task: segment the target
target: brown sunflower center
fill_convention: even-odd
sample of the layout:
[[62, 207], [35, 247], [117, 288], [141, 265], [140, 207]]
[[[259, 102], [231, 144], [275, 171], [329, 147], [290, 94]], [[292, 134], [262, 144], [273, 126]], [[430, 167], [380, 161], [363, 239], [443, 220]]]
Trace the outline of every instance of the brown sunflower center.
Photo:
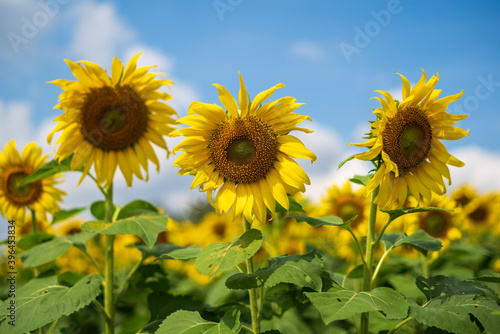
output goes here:
[[427, 232], [430, 235], [437, 238], [445, 237], [447, 232], [451, 225], [451, 217], [450, 213], [443, 211], [430, 211], [421, 215], [420, 220], [420, 228]]
[[487, 208], [483, 206], [480, 206], [468, 214], [468, 218], [470, 219], [475, 223], [479, 225], [485, 223], [487, 220], [488, 216], [488, 212]]
[[123, 87], [119, 86], [114, 88], [106, 86], [89, 92], [81, 109], [81, 126], [82, 136], [94, 146], [107, 151], [112, 150], [120, 150], [125, 149], [137, 142], [143, 135], [147, 125], [148, 115], [147, 109], [143, 99], [139, 96], [135, 90], [129, 87]]
[[214, 234], [220, 237], [221, 237], [225, 236], [226, 230], [226, 226], [223, 222], [219, 222], [214, 225], [213, 224], [212, 230]]
[[432, 129], [425, 113], [418, 108], [407, 108], [397, 112], [393, 118], [388, 122], [382, 134], [383, 142], [383, 150], [388, 154], [390, 158], [398, 167], [399, 172], [403, 174], [413, 169], [419, 165], [426, 159], [431, 148], [432, 138]]
[[4, 194], [10, 203], [20, 206], [29, 205], [36, 202], [41, 197], [43, 187], [41, 180], [36, 181], [22, 186], [21, 183], [25, 178], [33, 173], [33, 171], [29, 169], [21, 167], [17, 167], [6, 171], [1, 182]]
[[209, 150], [215, 169], [225, 177], [231, 181], [242, 183], [251, 183], [257, 181], [266, 175], [273, 165], [277, 152], [277, 142], [275, 133], [259, 119], [249, 116], [235, 118], [220, 124], [218, 128], [214, 130], [209, 141]]
[[358, 216], [351, 224], [352, 228], [356, 226], [363, 220], [363, 208], [361, 204], [354, 198], [348, 198], [350, 199], [341, 200], [337, 203], [334, 210], [334, 214], [339, 217], [345, 222], [357, 215]]

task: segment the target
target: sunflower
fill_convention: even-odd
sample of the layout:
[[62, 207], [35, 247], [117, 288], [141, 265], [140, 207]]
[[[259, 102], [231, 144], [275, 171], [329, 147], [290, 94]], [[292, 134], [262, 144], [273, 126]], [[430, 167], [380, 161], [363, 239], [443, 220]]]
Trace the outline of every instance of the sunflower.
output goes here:
[[492, 193], [477, 196], [464, 206], [462, 212], [463, 226], [463, 230], [471, 236], [480, 234], [486, 232], [498, 235], [500, 231], [498, 224], [500, 217], [500, 194]]
[[26, 209], [34, 211], [37, 213], [39, 219], [46, 220], [46, 213], [52, 214], [59, 210], [59, 206], [58, 202], [62, 202], [62, 197], [66, 193], [56, 188], [57, 184], [62, 182], [59, 180], [60, 174], [44, 178], [29, 184], [21, 185], [21, 182], [28, 176], [32, 174], [44, 164], [48, 155], [42, 156], [42, 148], [33, 143], [27, 144], [24, 148], [22, 154], [17, 151], [15, 141], [11, 140], [4, 148], [4, 152], [0, 152], [0, 211], [3, 216], [10, 220], [14, 220], [20, 223], [24, 223], [26, 218]]
[[381, 102], [382, 107], [374, 110], [378, 120], [371, 124], [371, 130], [366, 142], [352, 145], [370, 148], [367, 152], [355, 156], [361, 160], [371, 160], [378, 164], [378, 168], [365, 190], [367, 196], [380, 186], [375, 202], [383, 209], [401, 208], [404, 204], [408, 194], [412, 194], [419, 203], [424, 199], [430, 200], [432, 192], [442, 196], [446, 191], [446, 187], [442, 177], [446, 177], [451, 185], [450, 173], [447, 165], [461, 167], [465, 164], [450, 154], [440, 140], [456, 140], [468, 135], [468, 131], [453, 126], [457, 121], [465, 119], [468, 115], [454, 115], [446, 112], [448, 105], [461, 97], [463, 91], [457, 94], [437, 99], [442, 91], [433, 89], [439, 80], [439, 75], [431, 78], [426, 83], [426, 75], [423, 70], [422, 78], [411, 90], [409, 81], [402, 75], [402, 102], [395, 100], [388, 92], [378, 91], [385, 99], [374, 97]]
[[478, 196], [476, 189], [469, 185], [465, 184], [459, 187], [452, 192], [451, 197], [457, 204], [457, 205], [461, 207], [465, 207], [468, 204], [475, 198]]
[[[462, 238], [462, 234], [458, 228], [459, 224], [459, 215], [460, 209], [453, 200], [445, 196], [435, 196], [429, 201], [424, 201], [423, 204], [427, 207], [437, 207], [449, 210], [434, 210], [412, 214], [408, 216], [409, 222], [405, 230], [408, 235], [410, 235], [419, 230], [423, 230], [433, 237], [441, 239], [443, 245], [442, 250], [448, 249], [451, 243], [451, 242], [460, 240]], [[416, 199], [412, 197], [409, 202], [415, 206], [417, 203]]]
[[[238, 97], [239, 107], [236, 101], [223, 86], [214, 83], [224, 108], [217, 105], [194, 102], [189, 107], [188, 115], [177, 121], [190, 127], [171, 132], [171, 136], [185, 136], [186, 138], [173, 149], [174, 154], [179, 151], [185, 151], [174, 161], [174, 166], [180, 167], [179, 175], [196, 174], [190, 188], [200, 187], [200, 191], [206, 191], [209, 201], [215, 206], [217, 213], [226, 212], [232, 209], [233, 217], [243, 216], [250, 222], [254, 213], [256, 221], [265, 222], [267, 209], [274, 214], [276, 201], [285, 208], [290, 208], [287, 193], [292, 194], [298, 191], [305, 191], [305, 184], [311, 184], [305, 171], [291, 158], [303, 158], [315, 161], [316, 157], [299, 139], [289, 134], [293, 129], [308, 133], [312, 130], [296, 127], [299, 123], [311, 117], [293, 113], [303, 103], [296, 103], [294, 97], [286, 97], [264, 103], [277, 89], [284, 87], [281, 83], [257, 95], [251, 102], [240, 74], [240, 88]], [[218, 191], [214, 203], [213, 194]]]
[[56, 153], [56, 158], [60, 161], [75, 153], [70, 163], [73, 170], [83, 168], [82, 180], [94, 165], [98, 184], [109, 187], [118, 166], [122, 172], [128, 186], [132, 185], [133, 175], [143, 180], [141, 166], [146, 174], [145, 180], [148, 181], [148, 161], [154, 162], [159, 172], [159, 161], [151, 143], [168, 151], [166, 143], [163, 137], [172, 131], [173, 117], [176, 113], [172, 108], [159, 100], [168, 100], [172, 97], [167, 93], [159, 91], [160, 87], [174, 84], [168, 80], [156, 80], [157, 73], [147, 73], [152, 66], [137, 67], [138, 53], [134, 56], [125, 67], [115, 56], [112, 63], [110, 77], [99, 65], [86, 61], [75, 63], [69, 60], [66, 61], [77, 81], [57, 80], [50, 82], [64, 89], [59, 98], [59, 103], [54, 107], [66, 111], [54, 120], [59, 123], [48, 136], [48, 142], [51, 143], [54, 133], [62, 131], [55, 145], [61, 144]]

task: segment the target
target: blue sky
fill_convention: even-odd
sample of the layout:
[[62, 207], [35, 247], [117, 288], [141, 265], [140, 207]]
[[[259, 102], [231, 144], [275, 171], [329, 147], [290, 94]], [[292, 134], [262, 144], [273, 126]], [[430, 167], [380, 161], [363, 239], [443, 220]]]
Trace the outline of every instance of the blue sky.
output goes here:
[[[330, 184], [343, 182], [347, 177], [367, 170], [368, 165], [354, 162], [340, 171], [335, 170], [339, 161], [357, 151], [345, 143], [361, 141], [360, 135], [368, 129], [368, 120], [372, 120], [371, 108], [380, 106], [369, 97], [378, 96], [373, 90], [386, 90], [400, 95], [401, 80], [395, 72], [403, 73], [413, 84], [420, 78], [422, 68], [431, 76], [439, 72], [440, 80], [437, 86], [445, 97], [465, 89], [463, 97], [448, 109], [453, 113], [468, 113], [469, 117], [457, 125], [470, 130], [470, 137], [454, 142], [445, 142], [450, 151], [467, 164], [463, 169], [452, 168], [452, 178], [457, 185], [469, 181], [483, 191], [500, 189], [500, 178], [496, 172], [500, 166], [500, 3], [496, 1], [313, 1], [218, 0], [194, 1], [141, 1], [0, 0], [0, 144], [2, 148], [11, 139], [16, 139], [20, 150], [28, 141], [36, 141], [53, 155], [54, 149], [46, 144], [46, 137], [53, 127], [52, 120], [61, 113], [53, 108], [61, 91], [58, 87], [45, 83], [55, 79], [74, 79], [63, 59], [94, 61], [108, 70], [115, 55], [126, 61], [136, 52], [142, 51], [141, 64], [159, 64], [158, 71], [166, 73], [175, 83], [172, 104], [181, 116], [187, 114], [187, 106], [194, 100], [210, 103], [220, 103], [213, 83], [222, 84], [234, 94], [238, 91], [238, 70], [242, 74], [251, 97], [281, 81], [286, 87], [275, 92], [274, 97], [293, 96], [305, 104], [296, 111], [311, 116], [314, 122], [307, 124], [317, 132], [300, 138], [319, 156], [313, 165], [303, 164], [313, 181], [305, 194], [318, 199]], [[117, 200], [120, 204], [140, 196], [169, 208], [183, 207], [203, 195], [188, 189], [192, 178], [177, 176], [171, 160], [164, 160], [160, 175], [153, 175], [150, 183], [134, 182], [134, 192], [118, 180]], [[75, 189], [77, 176], [70, 174], [64, 187], [68, 194], [65, 207], [85, 204], [84, 196], [99, 198], [99, 194], [89, 181]], [[171, 148], [179, 141], [168, 139]]]

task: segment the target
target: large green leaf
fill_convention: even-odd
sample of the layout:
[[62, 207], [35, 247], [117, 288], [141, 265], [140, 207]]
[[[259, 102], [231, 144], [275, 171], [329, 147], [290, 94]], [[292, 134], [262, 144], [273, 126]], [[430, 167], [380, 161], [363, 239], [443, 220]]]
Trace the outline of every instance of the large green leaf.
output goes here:
[[156, 334], [237, 334], [241, 328], [241, 324], [239, 319], [241, 312], [238, 310], [233, 309], [228, 311], [222, 318], [220, 323], [217, 323], [205, 320], [200, 316], [198, 312], [180, 310], [172, 314], [164, 320], [156, 332]]
[[80, 207], [82, 208], [77, 208], [66, 210], [60, 210], [53, 215], [52, 225], [53, 224], [57, 222], [65, 220], [74, 216], [75, 215], [84, 211], [88, 208], [86, 207]]
[[262, 234], [259, 230], [253, 229], [249, 229], [235, 241], [231, 243], [214, 243], [209, 245], [200, 252], [197, 257], [195, 262], [195, 266], [199, 272], [205, 275], [210, 275], [211, 277], [227, 269], [232, 268], [254, 255], [258, 251], [262, 244], [263, 240]]
[[500, 311], [500, 308], [495, 301], [471, 295], [456, 295], [434, 298], [423, 306], [420, 306], [410, 299], [410, 316], [415, 320], [428, 326], [433, 326], [452, 333], [475, 334], [479, 334], [483, 332], [478, 325], [478, 321], [485, 330], [485, 333], [497, 333], [500, 326], [500, 316], [492, 315], [492, 313]]
[[[71, 165], [71, 161], [73, 154], [60, 162], [53, 160], [43, 165], [36, 171], [32, 174], [24, 179], [21, 183], [21, 185], [25, 185], [50, 176], [63, 172], [72, 171], [70, 165]], [[76, 170], [77, 171], [82, 171], [84, 168]]]
[[43, 242], [45, 242], [54, 238], [55, 237], [54, 235], [43, 232], [38, 232], [34, 233], [31, 233], [23, 236], [18, 240], [16, 244], [17, 248], [23, 250], [27, 250]]
[[155, 244], [151, 249], [147, 246], [142, 244], [136, 244], [127, 246], [130, 247], [137, 248], [148, 255], [153, 256], [159, 259], [165, 259], [190, 260], [194, 260], [201, 251], [202, 250], [199, 245], [195, 245], [184, 247], [175, 245], [171, 243], [167, 243], [163, 244]]
[[62, 317], [69, 315], [87, 305], [100, 294], [101, 277], [95, 274], [91, 274], [83, 278], [76, 284], [72, 287], [63, 286], [58, 284], [56, 276], [32, 279], [18, 290], [14, 298], [16, 307], [16, 312], [15, 326], [9, 325], [9, 314], [8, 305], [11, 305], [11, 298], [0, 304], [0, 321], [4, 321], [0, 324], [0, 333], [25, 333], [36, 329]]
[[166, 230], [167, 223], [169, 218], [167, 216], [152, 213], [118, 220], [111, 224], [106, 224], [102, 221], [95, 221], [87, 222], [82, 225], [82, 230], [91, 232], [95, 232], [103, 234], [119, 235], [128, 234], [133, 234], [138, 235], [151, 249], [156, 241], [158, 234]]
[[239, 273], [229, 277], [226, 282], [226, 286], [231, 289], [246, 289], [259, 287], [263, 286], [268, 287], [272, 287], [281, 282], [298, 284], [308, 287], [317, 291], [321, 291], [322, 285], [322, 280], [321, 276], [325, 268], [322, 260], [315, 249], [305, 254], [299, 255], [283, 255], [268, 259], [269, 265], [267, 268], [262, 268], [250, 274]]
[[464, 295], [483, 296], [495, 299], [499, 298], [496, 293], [488, 287], [476, 282], [458, 280], [458, 279], [441, 275], [434, 276], [427, 279], [420, 276], [416, 278], [416, 285], [424, 294], [428, 300], [440, 297], [448, 297], [454, 295]]
[[412, 247], [416, 249], [425, 255], [427, 254], [427, 251], [439, 251], [442, 246], [441, 240], [433, 237], [428, 234], [423, 230], [419, 230], [408, 236], [404, 233], [400, 233], [384, 234], [381, 239], [384, 243], [387, 249], [392, 246], [394, 248], [403, 245], [407, 245]]
[[321, 315], [323, 320], [327, 325], [336, 320], [347, 319], [353, 316], [364, 312], [381, 311], [389, 319], [401, 319], [406, 317], [408, 312], [408, 303], [400, 293], [390, 288], [380, 287], [368, 292], [358, 292], [347, 290], [340, 290], [333, 292], [305, 293], [306, 295]]
[[370, 180], [373, 176], [375, 174], [370, 174], [366, 175], [354, 175], [354, 177], [350, 178], [349, 181], [353, 182], [353, 183], [365, 186], [367, 186]]
[[51, 240], [35, 246], [23, 253], [19, 254], [19, 256], [22, 260], [25, 267], [35, 267], [49, 262], [66, 253], [72, 245], [83, 247], [89, 239], [90, 240], [96, 233], [82, 232], [74, 235], [55, 237]]

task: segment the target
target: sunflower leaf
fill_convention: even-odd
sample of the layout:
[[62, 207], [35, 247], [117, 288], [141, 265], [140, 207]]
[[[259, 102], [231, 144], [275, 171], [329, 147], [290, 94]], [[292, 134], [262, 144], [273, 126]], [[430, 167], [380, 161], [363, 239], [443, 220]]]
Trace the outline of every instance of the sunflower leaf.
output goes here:
[[190, 333], [221, 334], [234, 334], [239, 333], [241, 326], [240, 318], [241, 312], [235, 308], [226, 312], [220, 323], [211, 322], [203, 319], [198, 312], [181, 310], [174, 312], [163, 321], [156, 332], [156, 334], [186, 334]]
[[494, 274], [489, 274], [483, 275], [479, 277], [473, 278], [473, 280], [488, 282], [493, 283], [500, 283], [500, 274], [496, 273], [492, 273]]
[[340, 163], [337, 169], [338, 170], [346, 163], [349, 161], [353, 160], [358, 154], [353, 154], [355, 155], [352, 155], [347, 158], [341, 162]]
[[342, 218], [335, 216], [328, 216], [319, 218], [315, 218], [304, 215], [296, 214], [289, 214], [284, 218], [295, 218], [299, 222], [305, 222], [313, 227], [316, 227], [324, 225], [333, 226], [338, 226], [350, 230], [350, 225], [358, 216], [353, 217], [346, 222], [343, 222]]
[[306, 296], [310, 299], [315, 308], [319, 311], [325, 324], [327, 325], [336, 320], [346, 319], [364, 312], [381, 311], [387, 319], [402, 319], [406, 317], [408, 312], [408, 303], [400, 293], [392, 289], [384, 287], [380, 287], [370, 291], [357, 292], [348, 290], [339, 290], [332, 292], [321, 292], [317, 293], [311, 292], [305, 292]]
[[276, 207], [275, 211], [278, 212], [305, 212], [303, 209], [301, 204], [297, 202], [294, 198], [290, 197], [288, 197], [289, 203], [289, 210], [287, 210], [280, 205], [278, 201], [276, 201]]
[[9, 311], [8, 307], [14, 299], [6, 299], [0, 306], [0, 332], [5, 333], [24, 333], [32, 331], [65, 316], [69, 315], [87, 305], [99, 295], [102, 278], [96, 274], [92, 274], [81, 278], [74, 286], [69, 287], [58, 284], [56, 276], [32, 279], [18, 290], [15, 297], [16, 312], [15, 321], [15, 327], [8, 323], [12, 320], [9, 315]]
[[406, 245], [410, 246], [414, 248], [423, 254], [426, 255], [428, 251], [438, 251], [442, 248], [442, 244], [440, 239], [432, 237], [423, 230], [419, 230], [408, 236], [404, 233], [400, 233], [384, 234], [381, 239], [384, 243], [387, 248], [391, 247], [394, 248], [402, 245]]
[[195, 266], [198, 271], [203, 274], [211, 277], [223, 271], [234, 267], [254, 255], [260, 248], [263, 242], [263, 237], [261, 231], [254, 229], [250, 229], [242, 234], [237, 240], [231, 243], [221, 243], [219, 242], [213, 243], [204, 248], [198, 255], [195, 262]]
[[187, 260], [195, 260], [202, 250], [200, 246], [198, 245], [191, 245], [193, 246], [183, 247], [178, 247], [178, 248], [165, 253], [161, 256], [161, 258], [166, 259], [174, 259], [186, 261]]
[[133, 216], [139, 215], [148, 211], [158, 213], [158, 208], [152, 204], [146, 201], [142, 200], [136, 200], [131, 202], [120, 208], [120, 212], [119, 213], [117, 219], [122, 219]]
[[500, 308], [496, 302], [485, 298], [466, 294], [464, 295], [459, 295], [443, 296], [432, 299], [423, 306], [419, 306], [415, 301], [409, 299], [410, 307], [410, 311], [409, 315], [416, 321], [426, 325], [435, 327], [453, 333], [473, 334], [488, 333], [496, 333], [500, 327], [500, 317], [491, 315], [495, 312], [500, 311]]
[[68, 219], [79, 213], [83, 212], [88, 208], [86, 207], [80, 207], [82, 208], [77, 208], [66, 210], [60, 210], [53, 215], [52, 225], [53, 224], [60, 221], [62, 221]]
[[[91, 204], [90, 209], [91, 214], [97, 219], [100, 220], [104, 220], [105, 218], [105, 201], [96, 201]], [[113, 210], [117, 210], [116, 209], [115, 205]]]
[[88, 240], [89, 240], [96, 235], [94, 233], [83, 232], [69, 236], [59, 236], [35, 246], [23, 253], [19, 254], [24, 266], [29, 267], [35, 267], [52, 261], [60, 256], [65, 254], [72, 246], [77, 246], [81, 247], [85, 245]]
[[429, 211], [438, 210], [453, 212], [453, 210], [450, 210], [438, 207], [428, 207], [420, 208], [412, 207], [409, 207], [405, 208], [400, 208], [392, 210], [379, 210], [385, 213], [389, 214], [389, 220], [392, 221], [404, 215], [412, 213], [425, 212]]
[[156, 214], [152, 212], [151, 213], [118, 220], [111, 224], [107, 224], [102, 221], [92, 221], [82, 224], [82, 230], [90, 232], [95, 232], [103, 234], [116, 235], [133, 234], [139, 236], [150, 248], [154, 245], [159, 234], [167, 229], [168, 216]]
[[305, 254], [297, 255], [283, 255], [268, 259], [269, 266], [266, 268], [262, 268], [250, 274], [240, 273], [234, 275], [228, 278], [225, 285], [230, 289], [245, 289], [261, 287], [272, 287], [282, 282], [302, 285], [317, 291], [321, 291], [322, 287], [322, 280], [321, 275], [325, 269], [324, 264], [319, 254], [315, 249]]
[[498, 295], [488, 287], [476, 282], [459, 280], [455, 278], [441, 275], [434, 276], [427, 279], [420, 276], [416, 278], [416, 285], [426, 297], [428, 301], [437, 298], [447, 298], [454, 295], [463, 295], [482, 296], [494, 299], [498, 299]]
[[367, 186], [370, 180], [373, 176], [375, 174], [370, 174], [366, 175], [354, 175], [354, 177], [350, 178], [349, 181], [353, 182], [353, 183], [365, 186]]
[[[25, 185], [56, 174], [63, 172], [73, 171], [70, 167], [73, 154], [68, 157], [60, 162], [55, 159], [43, 165], [36, 171], [32, 174], [25, 178], [19, 185]], [[74, 171], [83, 171], [83, 168]]]

